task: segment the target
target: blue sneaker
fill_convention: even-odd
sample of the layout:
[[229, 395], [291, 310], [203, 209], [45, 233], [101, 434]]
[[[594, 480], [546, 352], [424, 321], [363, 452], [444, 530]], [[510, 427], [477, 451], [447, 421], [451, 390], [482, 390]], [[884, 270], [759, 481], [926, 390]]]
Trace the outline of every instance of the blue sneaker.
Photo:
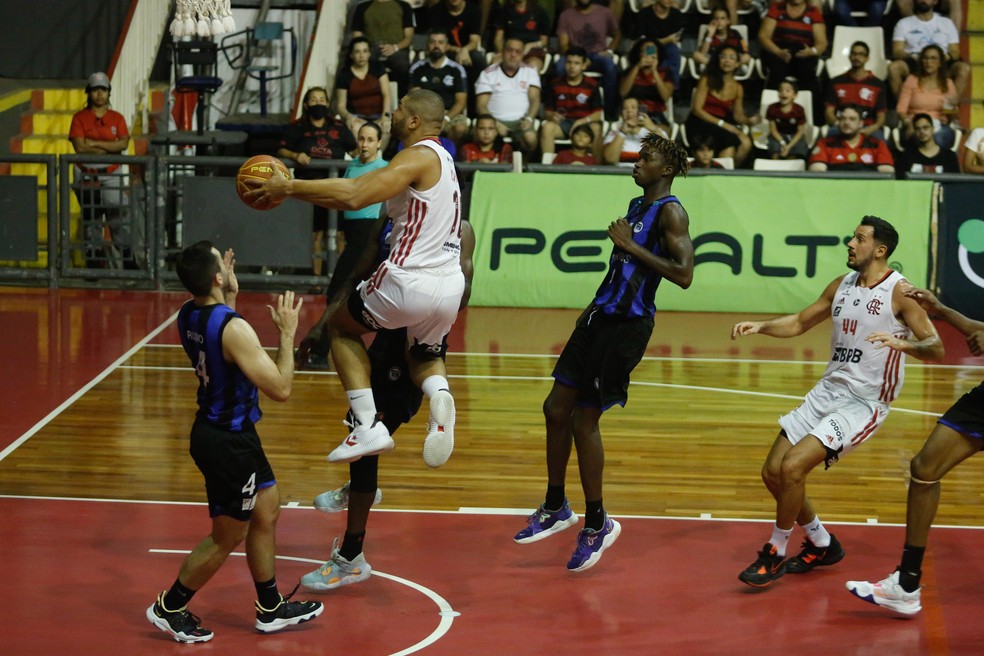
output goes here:
[[621, 527], [619, 523], [607, 516], [601, 530], [583, 529], [579, 533], [577, 545], [567, 566], [569, 571], [577, 572], [587, 570], [593, 566], [600, 560], [602, 553], [614, 543], [620, 535]]
[[527, 544], [541, 540], [565, 529], [577, 523], [578, 519], [577, 515], [573, 513], [566, 497], [560, 509], [553, 511], [546, 510], [543, 504], [527, 518], [528, 526], [515, 535], [514, 541], [520, 544]]

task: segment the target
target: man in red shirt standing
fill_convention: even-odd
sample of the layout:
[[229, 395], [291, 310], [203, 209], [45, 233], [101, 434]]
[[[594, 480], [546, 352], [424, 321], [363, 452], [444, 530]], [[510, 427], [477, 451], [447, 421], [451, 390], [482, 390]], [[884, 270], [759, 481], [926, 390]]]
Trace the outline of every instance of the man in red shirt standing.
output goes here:
[[808, 171], [873, 171], [895, 173], [894, 160], [884, 141], [875, 137], [865, 135], [859, 132], [862, 124], [861, 111], [856, 105], [846, 105], [841, 108], [837, 126], [839, 134], [823, 138], [818, 141], [810, 157]]
[[[123, 177], [117, 164], [77, 163], [76, 168], [75, 191], [82, 209], [84, 242], [87, 266], [96, 267], [118, 266], [121, 255], [127, 268], [135, 267], [129, 231], [129, 217], [123, 210]], [[69, 138], [77, 154], [92, 155], [118, 155], [126, 151], [129, 144], [129, 134], [124, 116], [109, 108], [110, 82], [106, 73], [98, 72], [90, 76], [86, 87], [87, 105], [73, 116], [69, 133]]]

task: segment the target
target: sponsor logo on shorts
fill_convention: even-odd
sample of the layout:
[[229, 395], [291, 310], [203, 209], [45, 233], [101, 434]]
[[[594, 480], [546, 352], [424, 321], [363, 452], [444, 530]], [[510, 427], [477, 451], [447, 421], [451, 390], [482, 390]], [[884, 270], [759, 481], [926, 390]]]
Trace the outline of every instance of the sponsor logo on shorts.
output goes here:
[[432, 345], [428, 345], [425, 349], [427, 353], [434, 355], [440, 355], [442, 348], [442, 344], [436, 344]]
[[388, 370], [388, 378], [391, 382], [395, 382], [399, 380], [402, 375], [402, 370], [398, 367], [393, 367]]
[[362, 317], [365, 323], [374, 329], [378, 331], [381, 327], [377, 320], [374, 317], [367, 309], [362, 309]]
[[251, 497], [243, 498], [242, 505], [242, 511], [250, 511], [254, 509], [256, 501], [256, 496]]
[[594, 389], [599, 390], [600, 388], [600, 378], [596, 377], [593, 382], [593, 385]]

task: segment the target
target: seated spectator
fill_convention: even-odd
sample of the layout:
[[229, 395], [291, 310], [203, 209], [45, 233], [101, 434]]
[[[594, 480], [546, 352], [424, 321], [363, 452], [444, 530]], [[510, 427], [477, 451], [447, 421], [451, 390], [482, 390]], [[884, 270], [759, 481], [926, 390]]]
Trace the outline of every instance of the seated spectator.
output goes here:
[[881, 138], [886, 114], [886, 89], [883, 81], [865, 68], [869, 58], [869, 46], [860, 40], [852, 44], [849, 51], [850, 70], [833, 78], [829, 83], [825, 103], [825, 121], [828, 126], [835, 126], [837, 122], [837, 112], [842, 105], [851, 104], [861, 107], [863, 126], [860, 133]]
[[970, 132], [964, 144], [963, 169], [963, 173], [976, 174], [984, 174], [984, 128], [976, 128]]
[[758, 32], [763, 64], [768, 72], [766, 88], [777, 89], [780, 81], [791, 76], [797, 79], [800, 89], [813, 93], [815, 115], [819, 116], [822, 108], [819, 98], [820, 90], [817, 72], [819, 57], [827, 49], [827, 39], [822, 13], [814, 6], [808, 4], [806, 0], [786, 0], [771, 4]]
[[498, 130], [496, 118], [489, 114], [481, 114], [477, 117], [473, 133], [473, 140], [463, 145], [460, 150], [457, 159], [462, 162], [473, 163], [481, 162], [490, 163], [512, 163], [513, 150], [510, 144], [504, 143], [503, 138]]
[[674, 85], [679, 85], [682, 56], [680, 46], [685, 25], [684, 17], [680, 9], [675, 6], [675, 0], [656, 0], [652, 6], [641, 10], [638, 17], [641, 38], [653, 39], [657, 42], [659, 51], [659, 58], [670, 71]]
[[[277, 151], [277, 157], [290, 159], [295, 162], [294, 175], [298, 180], [329, 178], [329, 170], [309, 168], [313, 159], [343, 159], [347, 153], [355, 152], [358, 144], [355, 137], [344, 122], [339, 121], [329, 114], [327, 90], [321, 87], [312, 87], [306, 90], [302, 100], [303, 113], [299, 120], [287, 125]], [[312, 271], [315, 276], [322, 276], [325, 257], [324, 240], [328, 225], [328, 209], [315, 205], [313, 212], [312, 239]]]
[[794, 80], [784, 80], [778, 86], [779, 101], [767, 107], [766, 118], [769, 123], [768, 149], [773, 159], [805, 159], [810, 155], [806, 135], [806, 118], [805, 109], [794, 101], [798, 92]]
[[916, 113], [925, 113], [931, 116], [935, 125], [934, 139], [942, 148], [949, 149], [954, 145], [955, 133], [949, 123], [956, 107], [957, 97], [954, 82], [947, 77], [942, 66], [944, 55], [942, 49], [935, 45], [928, 45], [921, 52], [917, 72], [909, 76], [903, 85], [896, 109], [899, 117], [903, 122], [905, 138], [910, 139], [913, 135], [912, 121]]
[[426, 46], [426, 58], [419, 60], [412, 65], [409, 73], [410, 89], [423, 88], [437, 93], [443, 100], [446, 112], [443, 133], [456, 143], [460, 143], [468, 131], [467, 105], [468, 93], [467, 75], [463, 66], [447, 56], [449, 45], [448, 35], [442, 28], [430, 29]]
[[504, 45], [507, 39], [520, 39], [523, 43], [523, 61], [539, 72], [543, 67], [549, 36], [550, 19], [536, 0], [506, 0], [500, 10], [494, 36], [495, 54], [491, 62], [496, 63], [502, 59]]
[[[585, 50], [591, 63], [590, 70], [600, 74], [604, 93], [605, 115], [608, 120], [612, 120], [617, 111], [618, 104], [617, 87], [617, 68], [613, 58], [613, 52], [617, 47], [621, 37], [618, 25], [609, 9], [600, 5], [592, 4], [590, 0], [576, 0], [576, 5], [562, 12], [558, 20], [556, 31], [560, 52], [563, 56], [572, 45], [578, 45]], [[564, 61], [562, 56], [558, 62], [555, 70], [557, 75], [564, 75]]]
[[577, 46], [572, 46], [568, 51], [565, 60], [565, 77], [557, 78], [545, 87], [544, 100], [544, 119], [541, 125], [540, 140], [541, 153], [555, 153], [555, 139], [567, 137], [575, 126], [586, 125], [592, 132], [594, 141], [600, 138], [603, 109], [598, 82], [585, 76], [584, 71], [588, 63], [586, 51]]
[[713, 141], [709, 135], [705, 134], [701, 134], [691, 141], [691, 152], [693, 159], [691, 168], [708, 169], [724, 169], [723, 165], [714, 159], [714, 146]]
[[956, 153], [951, 148], [942, 148], [934, 139], [935, 126], [932, 117], [924, 113], [920, 113], [913, 116], [914, 139], [906, 144], [900, 158], [900, 171], [923, 173], [960, 173], [960, 168]]
[[657, 124], [670, 125], [673, 117], [667, 115], [667, 102], [673, 97], [674, 87], [670, 70], [665, 66], [660, 65], [657, 45], [653, 39], [641, 38], [634, 44], [628, 55], [629, 65], [623, 74], [619, 86], [619, 90], [622, 97], [632, 96], [638, 99], [640, 104], [640, 111], [645, 111]]
[[351, 25], [352, 37], [365, 36], [372, 45], [372, 61], [382, 62], [386, 67], [392, 80], [397, 81], [399, 97], [403, 97], [407, 90], [407, 77], [409, 69], [409, 53], [414, 33], [413, 14], [410, 5], [400, 0], [366, 0], [356, 5]]
[[354, 37], [349, 44], [348, 65], [340, 68], [336, 79], [335, 98], [336, 111], [354, 135], [366, 121], [378, 121], [384, 128], [384, 133], [389, 134], [390, 111], [393, 106], [390, 91], [390, 80], [385, 68], [381, 63], [370, 61], [370, 42], [364, 37]]
[[592, 147], [597, 142], [594, 133], [588, 125], [582, 124], [572, 129], [570, 137], [572, 143], [571, 148], [561, 151], [553, 160], [553, 164], [582, 165], [594, 165], [598, 163]]
[[481, 25], [482, 19], [480, 6], [464, 0], [440, 0], [428, 9], [429, 28], [443, 30], [449, 37], [448, 55], [468, 72], [468, 79], [473, 83], [486, 65], [485, 53], [481, 48]]
[[970, 67], [960, 59], [959, 35], [956, 27], [950, 19], [936, 13], [934, 9], [938, 0], [917, 0], [915, 4], [915, 14], [901, 19], [896, 23], [892, 38], [892, 61], [889, 65], [889, 84], [896, 97], [900, 95], [903, 82], [918, 66], [917, 58], [927, 45], [937, 45], [945, 54], [944, 70], [947, 76], [953, 79], [958, 97], [962, 97], [969, 79]]
[[[836, 25], [852, 26], [879, 27], [883, 23], [887, 0], [834, 0], [832, 11]], [[865, 12], [865, 19], [860, 25], [852, 14], [853, 11]]]
[[752, 147], [752, 141], [741, 127], [758, 124], [762, 118], [757, 115], [748, 118], [743, 110], [744, 88], [733, 76], [739, 65], [739, 54], [733, 47], [725, 46], [719, 52], [717, 58], [710, 63], [698, 82], [695, 90], [690, 114], [686, 122], [687, 139], [706, 133], [713, 140], [717, 157], [732, 157], [737, 167], [745, 161]]
[[742, 66], [749, 64], [751, 59], [747, 43], [738, 31], [732, 27], [732, 23], [729, 17], [729, 11], [722, 7], [717, 7], [711, 11], [711, 20], [707, 27], [706, 35], [692, 55], [693, 60], [702, 66], [706, 66], [716, 54], [719, 49], [726, 45], [733, 47], [740, 53], [740, 62]]
[[665, 128], [654, 123], [647, 114], [640, 114], [638, 100], [632, 97], [627, 97], [622, 100], [621, 113], [621, 120], [613, 126], [605, 137], [603, 143], [602, 155], [603, 163], [624, 166], [632, 166], [638, 159], [644, 137], [652, 132], [670, 138]]
[[491, 114], [497, 122], [497, 129], [501, 136], [510, 135], [515, 145], [525, 153], [530, 154], [537, 148], [537, 139], [534, 118], [539, 112], [541, 97], [539, 72], [522, 62], [523, 44], [519, 39], [507, 39], [504, 48], [502, 61], [486, 68], [479, 77], [475, 86], [477, 114]]
[[[962, 9], [962, 2], [959, 0], [941, 0], [938, 5], [940, 12], [950, 18], [959, 32], [963, 28]], [[908, 17], [915, 14], [914, 0], [896, 0], [895, 4], [901, 17]]]
[[875, 137], [863, 135], [860, 131], [862, 122], [860, 109], [852, 105], [846, 105], [841, 108], [838, 123], [838, 134], [821, 138], [813, 149], [809, 160], [808, 171], [862, 171], [895, 172], [892, 155], [884, 141]]

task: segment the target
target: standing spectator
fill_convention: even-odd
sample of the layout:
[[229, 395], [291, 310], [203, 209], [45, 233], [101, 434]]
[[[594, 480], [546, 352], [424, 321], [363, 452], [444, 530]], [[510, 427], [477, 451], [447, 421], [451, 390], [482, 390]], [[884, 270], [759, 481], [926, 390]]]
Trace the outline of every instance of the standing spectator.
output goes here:
[[861, 122], [861, 109], [852, 105], [846, 105], [841, 108], [838, 123], [838, 133], [819, 139], [811, 154], [808, 165], [808, 171], [873, 171], [894, 173], [894, 162], [891, 154], [884, 141], [875, 137], [864, 135], [860, 132]]
[[976, 128], [970, 132], [964, 144], [963, 173], [984, 174], [984, 128]]
[[184, 560], [172, 587], [160, 593], [145, 615], [153, 625], [183, 643], [208, 642], [214, 636], [187, 607], [195, 594], [212, 579], [238, 545], [245, 541], [248, 567], [257, 593], [255, 629], [267, 634], [314, 619], [324, 611], [321, 602], [290, 601], [279, 593], [276, 578], [276, 526], [280, 511], [280, 494], [274, 474], [254, 426], [261, 418], [257, 390], [276, 401], [285, 402], [291, 394], [294, 375], [293, 346], [302, 299], [287, 290], [269, 310], [279, 335], [279, 347], [273, 358], [264, 351], [253, 329], [236, 311], [238, 284], [234, 270], [234, 254], [230, 248], [223, 257], [208, 241], [201, 241], [182, 250], [177, 262], [177, 273], [183, 285], [195, 297], [182, 305], [176, 321], [181, 344], [198, 378], [197, 415], [190, 434], [190, 454], [204, 477], [211, 525], [210, 534], [199, 542]]
[[483, 162], [490, 163], [511, 163], [513, 151], [511, 145], [505, 143], [497, 128], [497, 121], [491, 114], [480, 114], [477, 118], [475, 123], [473, 141], [463, 145], [457, 157], [458, 161], [469, 163]]
[[893, 92], [897, 97], [901, 92], [902, 83], [912, 71], [916, 70], [918, 66], [917, 58], [926, 46], [935, 45], [942, 49], [945, 54], [946, 59], [943, 65], [946, 75], [954, 80], [958, 97], [962, 97], [970, 77], [970, 67], [960, 59], [959, 36], [956, 26], [950, 19], [936, 13], [934, 9], [939, 0], [917, 0], [914, 6], [916, 14], [901, 19], [896, 23], [892, 38], [892, 61], [889, 65], [889, 83]]
[[640, 31], [642, 38], [656, 39], [659, 49], [659, 58], [670, 71], [674, 85], [679, 84], [682, 55], [680, 45], [685, 24], [683, 14], [675, 5], [675, 0], [657, 0], [652, 6], [641, 10], [639, 14]]
[[[121, 167], [117, 164], [76, 164], [75, 189], [82, 211], [83, 234], [86, 263], [88, 267], [104, 267], [117, 264], [117, 259], [112, 252], [113, 248], [120, 252], [125, 268], [136, 268], [127, 217], [122, 210], [124, 196], [122, 175], [114, 173]], [[98, 72], [90, 76], [85, 90], [87, 98], [86, 107], [73, 115], [69, 132], [69, 140], [77, 154], [100, 155], [120, 155], [129, 146], [129, 134], [124, 116], [109, 107], [111, 85], [106, 73]], [[106, 244], [105, 234], [108, 230], [111, 244]]]
[[565, 61], [565, 77], [557, 78], [546, 87], [544, 98], [544, 120], [541, 126], [540, 143], [541, 153], [555, 153], [555, 139], [569, 136], [573, 128], [584, 125], [591, 129], [595, 143], [600, 138], [603, 109], [598, 82], [585, 76], [584, 71], [588, 63], [586, 51], [577, 46], [572, 46], [568, 51]]
[[473, 83], [486, 65], [485, 54], [481, 47], [481, 11], [478, 5], [462, 0], [441, 0], [429, 8], [429, 26], [431, 30], [438, 29], [445, 31], [449, 39], [449, 56], [467, 71], [469, 80]]
[[412, 8], [402, 0], [366, 0], [356, 6], [352, 22], [352, 36], [366, 36], [372, 45], [372, 60], [384, 62], [392, 80], [397, 81], [399, 98], [405, 95], [407, 87], [407, 77], [409, 69], [409, 50], [412, 43], [414, 32]]
[[[308, 167], [313, 159], [327, 160], [332, 159], [340, 160], [357, 148], [356, 139], [346, 125], [329, 115], [327, 92], [323, 87], [311, 87], [305, 93], [302, 100], [304, 113], [298, 122], [289, 124], [285, 130], [277, 152], [279, 157], [292, 159], [295, 163], [295, 177], [299, 179], [320, 179], [329, 177], [328, 169], [313, 169]], [[328, 210], [315, 205], [313, 212], [312, 243], [312, 267], [314, 275], [320, 276], [323, 270], [325, 233], [328, 226]]]
[[795, 82], [791, 80], [783, 80], [778, 87], [779, 101], [768, 106], [765, 118], [769, 123], [768, 149], [773, 159], [806, 159], [809, 154], [809, 147], [806, 136], [806, 116], [804, 108], [795, 101], [797, 91]]
[[725, 46], [720, 50], [716, 59], [711, 62], [697, 84], [690, 113], [685, 124], [688, 139], [704, 133], [711, 137], [718, 157], [733, 157], [736, 167], [744, 162], [752, 148], [752, 142], [741, 126], [758, 124], [761, 120], [760, 116], [747, 117], [744, 112], [744, 88], [733, 76], [739, 65], [739, 54], [733, 47]]
[[672, 98], [675, 87], [670, 69], [660, 63], [656, 41], [648, 38], [641, 38], [634, 44], [628, 55], [629, 65], [623, 74], [619, 86], [621, 97], [631, 96], [637, 98], [640, 104], [640, 111], [645, 111], [656, 123], [669, 126], [673, 121], [673, 117], [668, 115], [667, 104]]
[[549, 36], [549, 28], [550, 20], [545, 11], [536, 0], [506, 0], [502, 6], [496, 24], [494, 39], [495, 52], [493, 62], [501, 61], [506, 40], [511, 39], [520, 39], [524, 45], [523, 62], [529, 65], [539, 72], [543, 68]]
[[719, 7], [712, 10], [711, 15], [711, 20], [707, 27], [706, 35], [692, 56], [695, 61], [702, 66], [706, 66], [714, 57], [720, 48], [726, 45], [735, 48], [740, 54], [740, 64], [744, 66], [749, 64], [751, 60], [747, 42], [733, 26], [727, 9]]
[[898, 168], [902, 171], [921, 173], [960, 173], [960, 168], [956, 153], [951, 148], [942, 148], [934, 139], [934, 121], [928, 114], [920, 113], [913, 117], [912, 122], [915, 138], [907, 143], [901, 155], [901, 163]]
[[335, 104], [337, 113], [345, 122], [350, 132], [357, 133], [362, 124], [368, 121], [389, 122], [389, 114], [392, 107], [389, 76], [383, 64], [371, 60], [371, 52], [369, 40], [364, 37], [355, 37], [350, 41], [348, 59], [350, 65], [341, 67], [337, 75], [335, 91]]
[[883, 23], [887, 0], [834, 0], [832, 12], [837, 25], [852, 26], [859, 26], [858, 22], [852, 14], [853, 11], [865, 11], [864, 27], [879, 27]]
[[483, 71], [475, 85], [477, 114], [491, 114], [496, 120], [500, 136], [510, 135], [514, 143], [525, 153], [530, 154], [538, 147], [534, 119], [540, 109], [540, 78], [536, 70], [522, 62], [523, 44], [519, 39], [508, 39], [505, 43], [502, 62], [488, 67]]
[[927, 45], [921, 52], [916, 72], [908, 76], [903, 84], [896, 109], [899, 118], [903, 120], [905, 138], [910, 139], [913, 135], [912, 119], [916, 113], [925, 113], [931, 116], [935, 125], [935, 133], [934, 138], [941, 147], [948, 149], [954, 146], [955, 134], [949, 123], [956, 107], [957, 95], [954, 82], [946, 76], [942, 63], [945, 55], [940, 47], [935, 45]]
[[884, 82], [865, 68], [869, 58], [869, 46], [860, 40], [852, 44], [849, 51], [850, 70], [830, 80], [825, 101], [825, 122], [832, 130], [836, 130], [837, 114], [842, 105], [852, 104], [862, 109], [862, 125], [861, 131], [863, 135], [881, 138], [886, 114], [886, 91]]
[[580, 165], [597, 165], [597, 160], [592, 151], [592, 146], [596, 141], [594, 134], [590, 127], [582, 124], [572, 129], [570, 137], [572, 144], [571, 148], [561, 151], [553, 160], [553, 164]]
[[426, 48], [427, 57], [414, 63], [410, 68], [409, 79], [410, 89], [423, 88], [433, 91], [439, 95], [444, 103], [446, 112], [446, 120], [443, 133], [457, 145], [468, 131], [467, 105], [468, 91], [467, 75], [463, 65], [447, 57], [449, 45], [448, 36], [444, 29], [436, 28], [429, 32]]
[[[617, 112], [618, 105], [617, 86], [618, 73], [613, 57], [614, 51], [618, 46], [621, 36], [618, 25], [609, 9], [603, 6], [592, 4], [590, 0], [576, 0], [576, 5], [563, 11], [558, 20], [556, 31], [560, 52], [563, 56], [572, 45], [581, 46], [587, 53], [591, 64], [590, 69], [601, 75], [606, 118], [611, 121]], [[557, 62], [556, 75], [564, 75], [564, 62], [563, 57]]]
[[632, 166], [638, 159], [646, 136], [653, 133], [665, 138], [669, 136], [665, 128], [654, 123], [648, 115], [639, 113], [639, 101], [631, 96], [622, 99], [621, 120], [613, 125], [603, 141], [602, 157], [605, 164], [616, 164], [620, 166]]
[[795, 77], [801, 90], [813, 93], [814, 115], [820, 117], [822, 110], [818, 72], [819, 57], [827, 49], [827, 38], [822, 15], [819, 9], [803, 0], [784, 0], [771, 5], [760, 27], [759, 34], [763, 62], [768, 72], [766, 88], [777, 89], [780, 81], [791, 76]]

